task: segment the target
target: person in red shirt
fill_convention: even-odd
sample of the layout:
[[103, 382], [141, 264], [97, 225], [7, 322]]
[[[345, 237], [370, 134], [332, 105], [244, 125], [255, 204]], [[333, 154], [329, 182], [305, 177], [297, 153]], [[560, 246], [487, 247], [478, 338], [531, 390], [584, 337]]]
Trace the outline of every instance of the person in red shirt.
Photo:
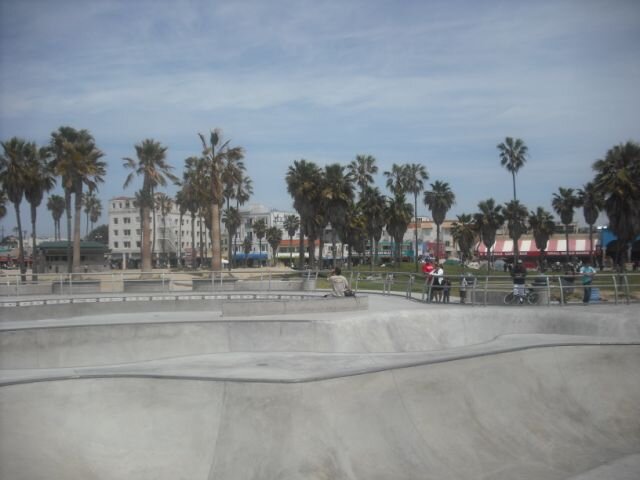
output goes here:
[[431, 301], [432, 294], [431, 290], [432, 288], [433, 278], [432, 274], [434, 270], [434, 265], [427, 259], [422, 266], [422, 272], [424, 276], [426, 283], [428, 287], [428, 294], [427, 301]]

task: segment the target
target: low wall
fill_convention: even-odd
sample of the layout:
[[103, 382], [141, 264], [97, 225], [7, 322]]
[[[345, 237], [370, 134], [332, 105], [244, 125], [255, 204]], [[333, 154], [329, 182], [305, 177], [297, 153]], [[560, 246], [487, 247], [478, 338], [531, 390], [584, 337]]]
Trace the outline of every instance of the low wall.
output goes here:
[[149, 293], [168, 292], [170, 288], [170, 280], [162, 280], [153, 279], [149, 280], [124, 280], [124, 293]]
[[223, 316], [248, 316], [271, 315], [298, 313], [327, 312], [338, 312], [364, 310], [368, 310], [368, 297], [364, 296], [359, 296], [355, 297], [317, 297], [302, 299], [258, 300], [252, 300], [241, 302], [223, 302], [222, 307]]
[[52, 294], [74, 294], [97, 293], [101, 292], [101, 284], [99, 280], [92, 281], [80, 280], [82, 281], [67, 282], [69, 281], [59, 282], [54, 282], [52, 285]]
[[52, 292], [52, 282], [42, 282], [35, 284], [18, 284], [20, 285], [12, 284], [9, 285], [5, 284], [0, 284], [0, 296], [10, 296], [33, 295], [50, 295]]
[[192, 279], [192, 291], [203, 292], [228, 291], [233, 291], [235, 290], [236, 279], [224, 279], [221, 283], [219, 279], [213, 282], [211, 279]]

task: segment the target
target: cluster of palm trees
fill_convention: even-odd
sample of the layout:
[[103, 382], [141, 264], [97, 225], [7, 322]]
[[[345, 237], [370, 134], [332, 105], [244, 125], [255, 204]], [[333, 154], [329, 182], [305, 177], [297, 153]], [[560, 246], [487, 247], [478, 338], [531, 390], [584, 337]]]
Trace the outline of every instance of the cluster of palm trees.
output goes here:
[[[377, 260], [378, 245], [384, 229], [394, 239], [395, 247], [394, 257], [398, 263], [401, 259], [401, 246], [403, 238], [412, 220], [417, 224], [417, 207], [419, 195], [424, 192], [423, 202], [431, 211], [438, 228], [438, 243], [441, 225], [447, 212], [455, 202], [455, 197], [447, 182], [437, 181], [431, 184], [431, 190], [425, 191], [425, 181], [429, 178], [426, 168], [420, 164], [393, 164], [391, 170], [383, 172], [386, 179], [386, 186], [393, 195], [386, 197], [374, 184], [374, 176], [378, 171], [375, 158], [370, 155], [359, 155], [346, 166], [336, 163], [321, 168], [313, 162], [303, 159], [294, 161], [287, 171], [286, 177], [287, 189], [293, 199], [293, 204], [300, 217], [299, 267], [303, 267], [305, 259], [304, 237], [308, 237], [310, 267], [315, 264], [314, 252], [316, 240], [320, 242], [320, 252], [323, 251], [323, 230], [331, 224], [333, 263], [336, 264], [336, 242], [338, 238], [349, 247], [349, 262], [351, 262], [352, 249], [363, 255], [368, 241], [372, 247], [371, 265]], [[407, 201], [407, 195], [413, 195], [413, 205]], [[416, 270], [418, 244], [416, 228]]]
[[[184, 215], [189, 214], [191, 218], [191, 245], [195, 246], [196, 218], [200, 218], [200, 226], [205, 225], [210, 234], [211, 255], [212, 270], [220, 270], [222, 266], [221, 249], [221, 221], [226, 226], [230, 245], [239, 228], [241, 221], [239, 207], [248, 201], [253, 192], [251, 179], [246, 175], [246, 168], [243, 161], [244, 151], [242, 147], [232, 147], [229, 140], [224, 141], [220, 129], [213, 129], [207, 137], [199, 133], [202, 149], [201, 155], [188, 157], [184, 162], [184, 171], [181, 179], [170, 171], [174, 168], [166, 162], [166, 147], [152, 139], [147, 139], [135, 146], [136, 158], [124, 158], [124, 167], [132, 170], [123, 185], [127, 188], [136, 176], [142, 177], [142, 186], [136, 194], [136, 205], [140, 208], [142, 221], [142, 239], [141, 246], [142, 272], [149, 272], [152, 267], [151, 253], [154, 249], [151, 232], [151, 218], [156, 219], [155, 210], [160, 210], [164, 230], [166, 233], [166, 216], [173, 206], [171, 199], [165, 195], [156, 193], [158, 188], [166, 186], [169, 180], [180, 187], [175, 197], [175, 203], [179, 210], [181, 224]], [[204, 260], [206, 253], [203, 228], [199, 228], [200, 258]], [[192, 247], [191, 256], [192, 268], [196, 268], [196, 254]], [[163, 239], [162, 250], [164, 256], [165, 241]], [[230, 205], [234, 199], [236, 206]]]
[[[23, 279], [25, 281], [26, 265], [24, 259], [24, 244], [20, 206], [24, 198], [29, 203], [32, 228], [33, 252], [33, 264], [37, 266], [36, 231], [37, 210], [47, 192], [51, 191], [59, 179], [64, 192], [64, 199], [50, 197], [48, 204], [56, 220], [58, 236], [60, 228], [59, 222], [64, 212], [67, 212], [67, 238], [71, 238], [72, 210], [72, 199], [74, 214], [73, 246], [70, 242], [68, 248], [69, 271], [78, 271], [80, 267], [80, 228], [84, 194], [84, 187], [88, 189], [89, 194], [96, 191], [98, 184], [102, 182], [106, 171], [105, 164], [101, 159], [104, 154], [97, 148], [93, 136], [86, 130], [77, 130], [70, 127], [61, 127], [52, 133], [48, 145], [38, 148], [35, 143], [16, 137], [2, 143], [3, 153], [0, 159], [0, 189], [7, 201], [13, 204], [15, 210], [18, 229], [19, 255], [18, 261]], [[37, 280], [36, 268], [32, 277]]]
[[[333, 260], [335, 266], [337, 239], [349, 248], [348, 255], [351, 262], [352, 249], [363, 255], [368, 241], [372, 247], [371, 264], [375, 263], [383, 228], [394, 240], [396, 261], [400, 262], [402, 240], [413, 218], [415, 226], [415, 262], [418, 269], [418, 196], [430, 211], [437, 228], [436, 256], [441, 256], [440, 228], [447, 213], [456, 201], [448, 182], [437, 180], [424, 190], [429, 176], [424, 164], [394, 164], [384, 174], [391, 196], [384, 196], [374, 184], [374, 176], [379, 170], [372, 155], [358, 155], [347, 166], [336, 163], [322, 167], [303, 159], [293, 161], [284, 178], [298, 215], [287, 215], [283, 225], [291, 240], [300, 228], [299, 267], [303, 267], [305, 259], [304, 236], [308, 238], [310, 267], [315, 265], [314, 246], [319, 239], [322, 253], [325, 227], [331, 224]], [[207, 135], [199, 134], [202, 154], [186, 158], [182, 178], [175, 176], [166, 158], [167, 147], [152, 139], [146, 139], [135, 146], [136, 158], [124, 158], [124, 167], [131, 170], [124, 184], [125, 189], [139, 176], [143, 183], [135, 195], [142, 222], [141, 256], [143, 272], [150, 271], [152, 246], [151, 222], [160, 210], [164, 231], [166, 216], [173, 207], [172, 199], [157, 190], [171, 182], [180, 186], [174, 201], [181, 215], [190, 214], [193, 226], [197, 216], [210, 232], [213, 270], [221, 270], [221, 223], [225, 226], [229, 241], [230, 267], [233, 261], [231, 246], [241, 224], [239, 207], [248, 201], [253, 192], [251, 179], [246, 174], [243, 148], [231, 146], [218, 128]], [[8, 202], [15, 208], [20, 253], [19, 258], [21, 274], [26, 274], [20, 206], [24, 198], [30, 204], [34, 259], [37, 263], [35, 243], [37, 210], [45, 196], [59, 180], [65, 196], [51, 195], [46, 203], [54, 219], [56, 238], [60, 238], [60, 221], [66, 212], [68, 247], [69, 271], [80, 271], [80, 231], [82, 207], [91, 228], [101, 215], [102, 207], [95, 193], [107, 173], [103, 155], [90, 132], [64, 126], [51, 133], [49, 144], [39, 148], [34, 143], [15, 137], [1, 143], [3, 150], [0, 160], [0, 218], [6, 214]], [[568, 232], [576, 208], [582, 206], [593, 246], [593, 227], [601, 210], [607, 213], [610, 228], [617, 236], [621, 246], [627, 246], [640, 232], [640, 145], [630, 141], [611, 148], [604, 158], [593, 163], [595, 178], [578, 190], [562, 187], [553, 195], [552, 206]], [[541, 206], [531, 212], [517, 200], [516, 175], [528, 159], [528, 149], [523, 140], [509, 137], [497, 146], [501, 163], [513, 176], [513, 200], [499, 206], [492, 197], [478, 203], [478, 213], [458, 215], [451, 232], [465, 260], [479, 240], [486, 246], [489, 258], [497, 231], [505, 224], [517, 250], [518, 240], [525, 232], [532, 232], [537, 248], [543, 252], [554, 229], [553, 215]], [[262, 251], [262, 239], [266, 238], [273, 251], [274, 260], [282, 237], [281, 230], [258, 220], [251, 226]], [[251, 250], [251, 238], [240, 241], [245, 254]], [[200, 233], [200, 259], [205, 255], [202, 227]], [[191, 245], [195, 245], [195, 228], [191, 228]]]
[[[617, 235], [619, 243], [617, 265], [621, 265], [623, 249], [640, 234], [640, 145], [634, 142], [628, 142], [614, 147], [607, 152], [605, 158], [594, 162], [595, 179], [579, 189], [560, 187], [553, 195], [551, 204], [564, 226], [566, 245], [566, 261], [569, 262], [569, 227], [573, 222], [575, 208], [582, 207], [585, 221], [589, 226], [591, 263], [594, 263], [593, 228], [601, 211], [605, 211], [609, 219], [609, 227]], [[452, 226], [452, 236], [457, 243], [464, 259], [472, 256], [472, 249], [478, 239], [486, 246], [491, 269], [491, 248], [494, 244], [497, 230], [506, 224], [509, 235], [514, 244], [514, 257], [518, 256], [518, 240], [524, 233], [531, 232], [537, 247], [542, 253], [542, 265], [549, 238], [554, 234], [555, 224], [552, 214], [540, 206], [531, 212], [516, 199], [516, 175], [527, 159], [528, 149], [522, 140], [509, 137], [497, 146], [500, 153], [501, 164], [512, 174], [514, 199], [504, 205], [497, 205], [492, 197], [478, 204], [479, 213], [459, 215]]]

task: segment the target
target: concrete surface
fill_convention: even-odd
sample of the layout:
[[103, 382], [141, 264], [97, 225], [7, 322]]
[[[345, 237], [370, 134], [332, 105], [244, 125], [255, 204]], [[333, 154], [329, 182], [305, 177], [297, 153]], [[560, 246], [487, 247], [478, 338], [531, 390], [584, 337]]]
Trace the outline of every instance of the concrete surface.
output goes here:
[[370, 296], [368, 312], [281, 314], [247, 318], [226, 316], [220, 311], [162, 312], [0, 321], [0, 478], [7, 479], [481, 479], [640, 479], [640, 317], [636, 306], [598, 306], [567, 308], [469, 307], [450, 305], [422, 305], [397, 298]]

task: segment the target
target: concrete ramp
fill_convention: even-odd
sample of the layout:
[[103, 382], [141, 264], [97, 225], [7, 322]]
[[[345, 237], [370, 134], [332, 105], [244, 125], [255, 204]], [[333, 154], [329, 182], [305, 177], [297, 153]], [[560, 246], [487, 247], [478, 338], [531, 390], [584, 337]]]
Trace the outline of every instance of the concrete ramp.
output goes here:
[[18, 480], [61, 479], [203, 479], [342, 479], [355, 480], [436, 479], [627, 480], [640, 478], [640, 316], [634, 307], [557, 309], [553, 308], [474, 308], [421, 305], [395, 299], [370, 297], [369, 313], [315, 314], [253, 318], [225, 318], [205, 312], [171, 314], [99, 316], [6, 321], [0, 325], [0, 479]]
[[568, 479], [623, 459], [619, 464], [634, 468], [633, 455], [640, 453], [640, 346], [594, 346], [528, 350], [332, 379], [292, 384], [228, 381], [199, 381], [122, 378], [75, 380], [14, 385], [0, 388], [0, 478], [7, 479], [301, 479]]

